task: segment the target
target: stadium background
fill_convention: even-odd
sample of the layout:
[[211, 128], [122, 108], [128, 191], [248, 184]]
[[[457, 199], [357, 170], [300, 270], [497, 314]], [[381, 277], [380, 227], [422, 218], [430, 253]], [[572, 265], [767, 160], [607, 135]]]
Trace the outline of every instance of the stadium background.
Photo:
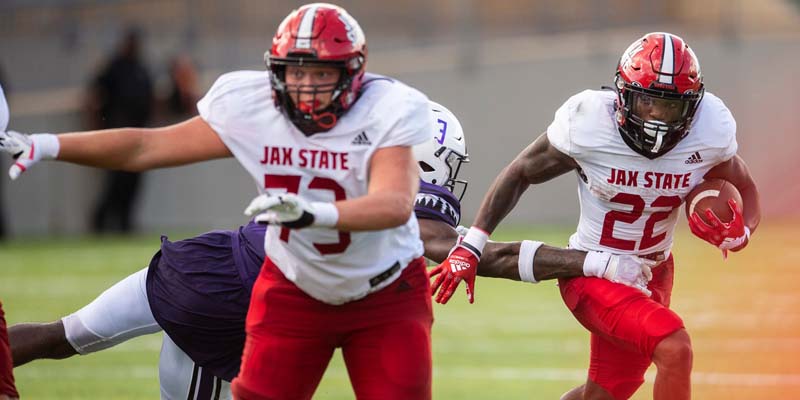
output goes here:
[[[369, 40], [369, 71], [394, 76], [419, 88], [457, 113], [465, 129], [472, 161], [461, 173], [471, 182], [464, 204], [465, 223], [469, 223], [487, 186], [502, 167], [548, 125], [556, 108], [569, 96], [581, 90], [609, 84], [618, 55], [632, 40], [646, 32], [663, 30], [682, 35], [698, 53], [708, 89], [723, 98], [737, 119], [740, 154], [747, 160], [760, 187], [765, 217], [757, 239], [748, 250], [723, 264], [716, 252], [692, 238], [682, 226], [676, 245], [679, 271], [673, 305], [685, 318], [695, 343], [695, 398], [792, 398], [800, 396], [800, 295], [795, 294], [799, 263], [790, 256], [800, 245], [795, 224], [800, 221], [799, 159], [800, 93], [800, 2], [783, 0], [673, 0], [539, 0], [457, 0], [384, 2], [351, 0], [338, 2], [359, 20]], [[231, 228], [244, 222], [241, 210], [255, 193], [252, 182], [232, 159], [148, 173], [137, 213], [141, 234], [134, 237], [73, 237], [87, 232], [87, 221], [99, 189], [101, 172], [83, 167], [42, 164], [13, 184], [2, 174], [2, 205], [12, 239], [0, 245], [0, 297], [6, 305], [9, 322], [53, 320], [87, 302], [112, 283], [143, 266], [157, 246], [157, 232], [170, 232], [177, 238], [212, 228]], [[11, 128], [25, 132], [82, 130], [80, 109], [85, 86], [126, 27], [134, 23], [144, 30], [146, 59], [162, 87], [168, 60], [179, 52], [191, 55], [201, 72], [201, 92], [220, 74], [234, 69], [263, 69], [262, 56], [280, 19], [299, 2], [284, 0], [161, 0], [3, 0], [0, 4], [0, 63], [10, 88]], [[476, 306], [459, 304], [437, 309], [434, 333], [437, 398], [552, 398], [583, 379], [586, 362], [586, 334], [563, 308], [552, 284], [535, 287], [486, 280], [479, 282]], [[108, 353], [57, 363], [34, 364], [16, 370], [25, 398], [154, 398], [157, 390], [155, 361], [159, 343], [158, 335], [129, 343]], [[507, 238], [533, 237], [563, 244], [576, 220], [575, 177], [568, 175], [528, 192], [500, 233]], [[352, 398], [340, 362], [327, 374], [318, 398]], [[8, 166], [9, 158], [0, 154], [0, 164]], [[646, 387], [635, 398], [648, 398]], [[452, 343], [457, 339], [467, 342], [463, 348]]]

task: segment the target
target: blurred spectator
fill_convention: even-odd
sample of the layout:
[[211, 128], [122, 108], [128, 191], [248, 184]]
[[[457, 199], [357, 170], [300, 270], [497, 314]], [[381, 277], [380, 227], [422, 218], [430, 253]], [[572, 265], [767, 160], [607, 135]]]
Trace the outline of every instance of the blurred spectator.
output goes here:
[[[127, 127], [144, 127], [149, 123], [154, 105], [154, 91], [152, 79], [142, 60], [141, 51], [141, 32], [135, 28], [130, 28], [124, 35], [113, 57], [92, 82], [87, 110], [89, 112], [93, 129], [105, 129]], [[141, 184], [142, 174], [119, 171], [108, 171], [100, 199], [94, 211], [91, 226], [95, 233], [110, 232], [130, 232], [133, 228], [132, 217], [133, 209]]]
[[170, 91], [166, 100], [166, 110], [171, 118], [179, 117], [182, 120], [189, 116], [197, 114], [196, 104], [199, 99], [199, 91], [196, 67], [188, 55], [183, 54], [175, 57], [170, 64], [169, 77], [170, 75]]

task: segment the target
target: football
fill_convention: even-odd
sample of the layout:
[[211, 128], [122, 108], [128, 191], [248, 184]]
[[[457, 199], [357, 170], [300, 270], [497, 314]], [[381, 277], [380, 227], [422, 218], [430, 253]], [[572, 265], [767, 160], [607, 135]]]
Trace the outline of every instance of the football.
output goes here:
[[722, 222], [730, 222], [733, 218], [733, 212], [728, 204], [728, 199], [734, 199], [741, 209], [743, 205], [741, 196], [737, 188], [731, 183], [722, 179], [707, 179], [696, 186], [685, 198], [685, 208], [687, 219], [695, 210], [704, 222], [709, 222], [705, 214], [704, 210], [711, 209]]

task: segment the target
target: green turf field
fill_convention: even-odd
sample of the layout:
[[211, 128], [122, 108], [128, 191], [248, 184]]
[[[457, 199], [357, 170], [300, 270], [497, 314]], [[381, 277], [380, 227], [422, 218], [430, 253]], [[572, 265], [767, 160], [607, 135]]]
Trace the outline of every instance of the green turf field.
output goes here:
[[[673, 306], [683, 317], [695, 346], [694, 399], [781, 399], [800, 398], [800, 266], [796, 256], [800, 243], [796, 228], [787, 224], [764, 224], [748, 249], [724, 262], [716, 250], [694, 238], [685, 229], [678, 234], [675, 248], [677, 267]], [[434, 343], [434, 396], [439, 399], [557, 399], [562, 392], [584, 381], [588, 355], [588, 335], [563, 306], [554, 283], [525, 284], [480, 278], [476, 285], [476, 304], [468, 305], [462, 291], [446, 306], [435, 306]], [[0, 295], [10, 324], [26, 321], [51, 321], [75, 310], [120, 279], [146, 265], [158, 245], [158, 235], [129, 238], [15, 241], [0, 245]], [[19, 390], [25, 399], [158, 399], [157, 364], [161, 335], [150, 335], [101, 353], [62, 361], [38, 361], [15, 370]], [[354, 398], [340, 357], [337, 353], [315, 397], [321, 399], [349, 399]], [[556, 244], [565, 244], [569, 229], [550, 228], [533, 231], [518, 230], [498, 232], [495, 239], [534, 238]], [[646, 383], [634, 398], [651, 399], [653, 369]]]

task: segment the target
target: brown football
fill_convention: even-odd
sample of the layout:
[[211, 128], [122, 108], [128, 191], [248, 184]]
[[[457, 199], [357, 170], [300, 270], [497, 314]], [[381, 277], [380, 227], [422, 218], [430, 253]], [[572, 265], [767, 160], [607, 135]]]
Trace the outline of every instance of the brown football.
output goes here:
[[685, 198], [685, 208], [687, 219], [695, 210], [701, 218], [708, 223], [704, 209], [711, 209], [722, 222], [730, 222], [733, 218], [733, 213], [728, 204], [728, 199], [734, 199], [741, 209], [743, 205], [741, 196], [737, 188], [731, 183], [722, 179], [706, 179], [695, 187]]

